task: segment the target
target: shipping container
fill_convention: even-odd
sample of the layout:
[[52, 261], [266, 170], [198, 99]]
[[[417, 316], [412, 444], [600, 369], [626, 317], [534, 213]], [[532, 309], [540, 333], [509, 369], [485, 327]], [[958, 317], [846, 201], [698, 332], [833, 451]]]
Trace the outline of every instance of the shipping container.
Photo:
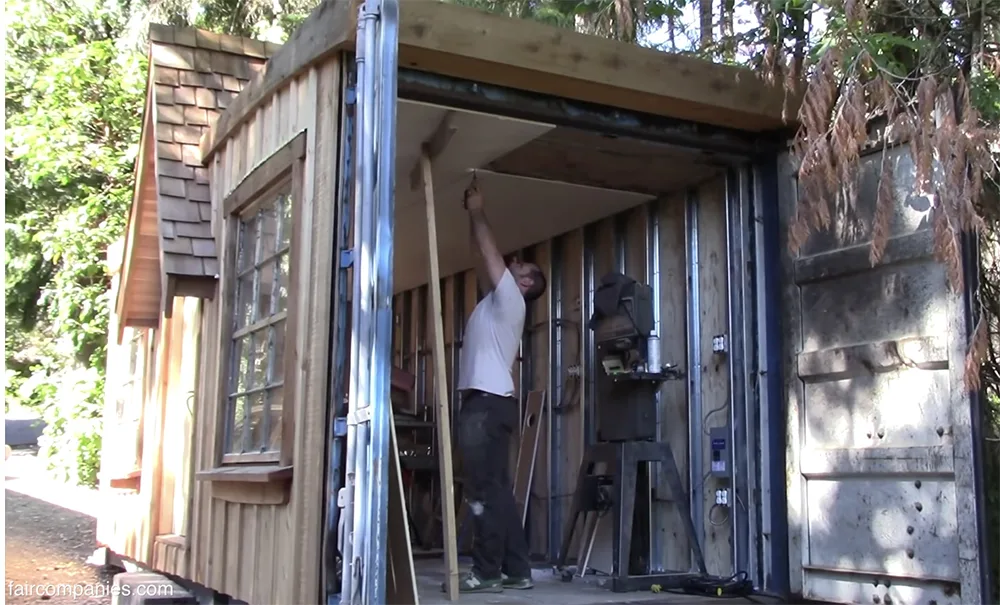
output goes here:
[[[597, 439], [600, 363], [589, 323], [601, 278], [616, 271], [650, 286], [660, 362], [678, 371], [657, 390], [653, 434], [673, 452], [684, 489], [671, 490], [665, 463], [652, 464], [638, 494], [648, 529], [640, 556], [650, 570], [689, 573], [696, 568], [687, 519], [712, 577], [745, 573], [762, 595], [840, 603], [981, 603], [987, 586], [983, 488], [975, 435], [978, 399], [964, 388], [964, 361], [975, 310], [967, 292], [950, 290], [945, 269], [935, 257], [930, 202], [912, 193], [913, 165], [906, 147], [867, 150], [856, 205], [833, 210], [831, 223], [791, 254], [787, 237], [797, 209], [796, 166], [788, 151], [798, 100], [746, 70], [437, 2], [356, 2], [326, 0], [282, 46], [187, 28], [151, 26], [148, 88], [135, 190], [113, 296], [101, 485], [113, 504], [99, 521], [99, 542], [118, 557], [245, 603], [407, 603], [407, 566], [424, 602], [447, 602], [440, 588], [452, 542], [466, 550], [468, 523], [461, 497], [461, 463], [448, 446], [460, 403], [456, 373], [465, 321], [480, 298], [462, 195], [475, 175], [501, 252], [540, 265], [549, 287], [529, 308], [514, 374], [523, 433], [509, 455], [526, 534], [541, 578], [532, 598], [542, 603], [671, 602], [669, 593], [618, 595], [585, 577], [566, 583], [549, 571], [564, 549], [581, 460]], [[884, 257], [872, 264], [869, 253], [882, 152], [892, 154], [898, 200]], [[612, 522], [594, 529], [588, 565], [608, 573], [614, 555]], [[432, 171], [435, 215], [429, 219], [420, 151], [436, 145]], [[429, 225], [436, 228], [440, 283], [432, 283]], [[524, 602], [525, 595], [502, 594], [490, 602]], [[441, 350], [436, 345], [435, 306], [440, 305]], [[968, 256], [966, 284], [974, 283], [976, 263]], [[574, 560], [584, 541], [576, 538], [567, 552]]]

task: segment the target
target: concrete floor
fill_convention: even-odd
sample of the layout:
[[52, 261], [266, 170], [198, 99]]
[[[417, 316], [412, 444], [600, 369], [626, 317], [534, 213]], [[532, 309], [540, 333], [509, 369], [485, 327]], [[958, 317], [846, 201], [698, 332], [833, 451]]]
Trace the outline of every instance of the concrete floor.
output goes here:
[[[610, 589], [598, 587], [599, 577], [583, 579], [576, 578], [570, 583], [564, 582], [549, 569], [535, 569], [532, 574], [536, 586], [530, 590], [507, 590], [502, 593], [461, 595], [459, 603], [463, 605], [483, 605], [487, 604], [508, 605], [524, 604], [539, 605], [554, 605], [659, 604], [672, 605], [694, 605], [722, 603], [779, 603], [774, 599], [754, 596], [753, 600], [728, 598], [722, 599], [683, 594], [642, 592], [626, 593], [612, 593]], [[442, 561], [438, 559], [414, 561], [421, 605], [448, 605], [452, 603], [441, 590], [445, 575]], [[460, 566], [463, 572], [469, 568], [467, 563]]]

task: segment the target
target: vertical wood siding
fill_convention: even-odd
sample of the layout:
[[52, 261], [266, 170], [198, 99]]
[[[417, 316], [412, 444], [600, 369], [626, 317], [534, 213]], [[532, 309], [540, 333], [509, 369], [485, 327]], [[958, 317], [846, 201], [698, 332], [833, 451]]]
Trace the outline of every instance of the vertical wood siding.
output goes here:
[[[335, 58], [302, 72], [264, 103], [247, 123], [240, 127], [209, 162], [214, 231], [222, 251], [222, 201], [252, 170], [304, 129], [308, 133], [302, 199], [297, 201], [303, 230], [293, 234], [293, 245], [299, 246], [302, 266], [292, 287], [298, 320], [297, 339], [285, 351], [298, 359], [294, 401], [286, 404], [294, 405], [294, 475], [288, 504], [276, 506], [239, 504], [212, 498], [211, 482], [194, 481], [191, 527], [191, 579], [250, 603], [319, 603], [325, 447], [330, 298], [339, 130], [340, 64]], [[221, 421], [221, 402], [216, 400], [219, 381], [226, 379], [224, 369], [218, 367], [220, 349], [228, 340], [227, 331], [219, 325], [220, 307], [225, 301], [206, 301], [203, 330], [204, 341], [194, 454], [197, 471], [215, 468], [218, 452], [216, 424]]]

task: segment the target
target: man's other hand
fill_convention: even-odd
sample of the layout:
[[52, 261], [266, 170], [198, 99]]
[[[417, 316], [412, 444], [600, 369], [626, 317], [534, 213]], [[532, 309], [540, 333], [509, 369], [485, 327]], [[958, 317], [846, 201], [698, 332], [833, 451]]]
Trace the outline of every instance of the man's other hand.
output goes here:
[[482, 210], [483, 206], [483, 200], [477, 184], [474, 179], [473, 181], [465, 191], [464, 194], [464, 205], [467, 210], [474, 211]]

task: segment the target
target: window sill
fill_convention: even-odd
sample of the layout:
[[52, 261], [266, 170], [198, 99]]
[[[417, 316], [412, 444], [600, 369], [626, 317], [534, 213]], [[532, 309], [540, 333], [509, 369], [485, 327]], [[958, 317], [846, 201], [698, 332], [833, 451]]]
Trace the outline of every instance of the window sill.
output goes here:
[[139, 491], [141, 484], [141, 469], [136, 469], [124, 474], [108, 477], [108, 484], [110, 488], [124, 490]]
[[282, 505], [287, 503], [290, 495], [293, 472], [293, 466], [263, 465], [235, 465], [215, 468], [196, 473], [196, 480], [211, 482], [211, 493], [213, 498], [234, 503], [264, 505]]

